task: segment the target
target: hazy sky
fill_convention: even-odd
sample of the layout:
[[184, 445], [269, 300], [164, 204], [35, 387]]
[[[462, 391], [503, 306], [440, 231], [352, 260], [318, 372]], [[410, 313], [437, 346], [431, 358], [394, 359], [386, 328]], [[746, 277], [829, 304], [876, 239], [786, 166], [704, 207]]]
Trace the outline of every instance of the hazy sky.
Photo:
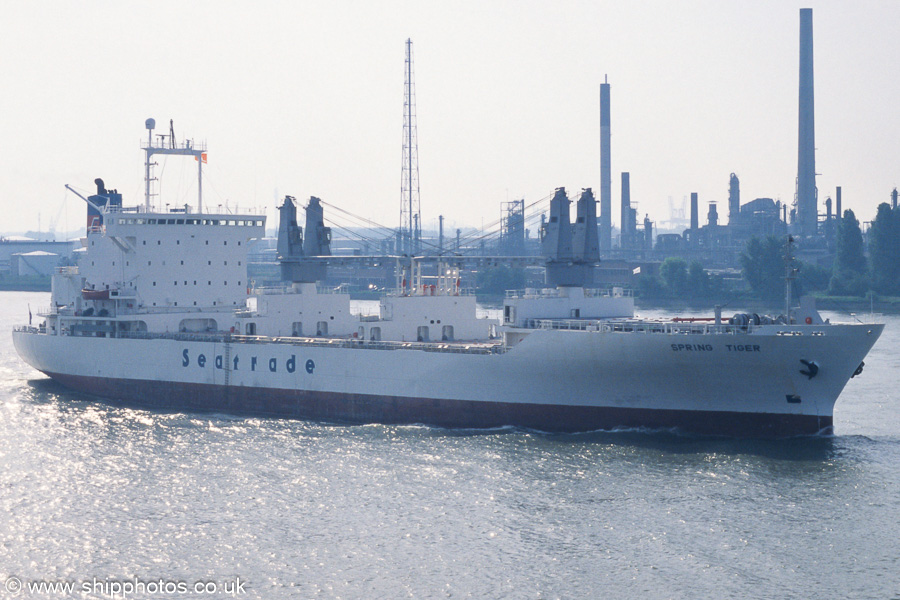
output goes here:
[[[793, 201], [796, 174], [799, 7], [814, 8], [817, 172], [820, 201], [842, 185], [844, 206], [869, 221], [900, 178], [900, 2], [776, 1], [733, 2], [511, 1], [400, 2], [92, 1], [5, 2], [0, 28], [2, 63], [0, 174], [1, 232], [38, 228], [73, 228], [83, 221], [84, 203], [63, 190], [66, 183], [90, 193], [96, 176], [125, 194], [126, 205], [143, 202], [144, 119], [154, 117], [162, 134], [174, 118], [176, 133], [209, 144], [204, 203], [266, 209], [273, 227], [277, 198], [288, 193], [302, 199], [313, 195], [391, 227], [399, 223], [404, 46], [407, 36], [414, 40], [422, 214], [426, 228], [444, 214], [450, 228], [496, 221], [502, 202], [523, 197], [529, 202], [550, 195], [555, 187], [599, 189], [599, 85], [607, 75], [612, 93], [613, 223], [619, 224], [620, 171], [630, 171], [633, 201], [656, 222], [669, 219], [669, 197], [678, 205], [694, 190], [700, 194], [702, 221], [709, 201], [719, 201], [719, 214], [725, 216], [729, 172], [739, 174], [743, 203], [759, 196]], [[196, 200], [193, 160], [159, 157], [163, 204]]]

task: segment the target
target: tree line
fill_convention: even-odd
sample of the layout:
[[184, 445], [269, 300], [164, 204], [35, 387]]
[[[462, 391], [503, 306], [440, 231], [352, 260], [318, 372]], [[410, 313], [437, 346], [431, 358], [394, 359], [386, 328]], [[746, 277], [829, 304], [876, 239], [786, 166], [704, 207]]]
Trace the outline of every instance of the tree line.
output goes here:
[[699, 261], [694, 260], [689, 263], [684, 258], [670, 257], [664, 260], [659, 269], [659, 275], [643, 274], [638, 278], [638, 294], [643, 297], [652, 298], [680, 298], [692, 300], [721, 296], [725, 290], [723, 278], [718, 275], [710, 275]]
[[[886, 203], [881, 203], [869, 231], [869, 253], [867, 258], [860, 224], [852, 210], [845, 210], [837, 225], [836, 252], [833, 264], [830, 269], [798, 261], [797, 294], [824, 290], [828, 295], [861, 297], [871, 293], [893, 296], [900, 295], [900, 209], [893, 209]], [[776, 299], [784, 294], [785, 263], [784, 256], [785, 238], [769, 236], [749, 240], [740, 258], [743, 276], [756, 296], [767, 299]]]
[[[900, 208], [894, 209], [886, 203], [881, 203], [868, 234], [868, 257], [859, 222], [852, 210], [846, 209], [836, 225], [836, 244], [834, 262], [829, 268], [793, 259], [792, 266], [797, 270], [794, 285], [794, 296], [812, 292], [824, 292], [829, 295], [863, 297], [871, 293], [887, 296], [900, 296]], [[681, 258], [669, 257], [661, 264], [658, 275], [643, 274], [638, 279], [638, 295], [650, 298], [675, 298], [698, 299], [734, 294], [735, 290], [728, 290], [721, 276], [709, 275], [699, 261], [688, 262]], [[741, 272], [753, 295], [765, 300], [774, 301], [784, 297], [786, 268], [785, 255], [786, 236], [782, 236], [752, 237], [746, 244], [740, 258]]]

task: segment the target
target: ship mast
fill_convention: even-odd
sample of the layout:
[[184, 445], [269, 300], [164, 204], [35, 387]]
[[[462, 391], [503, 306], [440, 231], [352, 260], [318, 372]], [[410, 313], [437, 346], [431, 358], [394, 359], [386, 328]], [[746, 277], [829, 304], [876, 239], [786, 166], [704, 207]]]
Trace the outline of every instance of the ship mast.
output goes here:
[[785, 246], [784, 260], [785, 262], [785, 315], [789, 325], [791, 321], [792, 284], [799, 269], [794, 267], [793, 262], [793, 245], [794, 241], [792, 236], [788, 234]]
[[419, 192], [419, 180], [415, 94], [413, 75], [412, 39], [407, 39], [406, 46], [404, 97], [403, 150], [403, 158], [401, 178], [401, 206], [400, 243], [403, 247], [398, 249], [398, 253], [413, 255], [418, 254], [421, 235], [421, 222]]
[[180, 147], [175, 140], [173, 124], [170, 120], [170, 138], [168, 148], [165, 143], [166, 135], [159, 135], [160, 141], [158, 146], [154, 146], [152, 138], [156, 123], [154, 118], [148, 118], [145, 123], [148, 134], [147, 144], [142, 148], [146, 151], [145, 172], [145, 211], [149, 212], [151, 208], [152, 188], [152, 181], [157, 180], [153, 175], [153, 168], [156, 164], [151, 159], [154, 154], [193, 156], [198, 164], [197, 180], [198, 184], [198, 193], [197, 212], [202, 214], [202, 166], [206, 161], [206, 147], [204, 143], [196, 144], [191, 140], [185, 140]]

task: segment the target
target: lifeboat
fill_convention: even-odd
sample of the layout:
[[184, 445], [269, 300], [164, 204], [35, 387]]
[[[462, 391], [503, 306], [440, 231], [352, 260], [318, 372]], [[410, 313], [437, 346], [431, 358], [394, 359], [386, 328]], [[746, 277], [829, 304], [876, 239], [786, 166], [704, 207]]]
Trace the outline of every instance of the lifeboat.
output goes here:
[[87, 289], [82, 289], [82, 297], [86, 300], [108, 300], [110, 296], [108, 289], [101, 290]]

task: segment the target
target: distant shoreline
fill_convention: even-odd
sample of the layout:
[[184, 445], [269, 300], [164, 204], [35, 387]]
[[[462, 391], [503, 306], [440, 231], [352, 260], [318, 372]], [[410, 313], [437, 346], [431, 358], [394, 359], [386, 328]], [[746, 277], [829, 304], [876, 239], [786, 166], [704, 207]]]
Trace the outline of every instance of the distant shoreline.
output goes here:
[[22, 291], [45, 292], [51, 292], [51, 282], [49, 277], [45, 280], [27, 280], [5, 279], [0, 279], [0, 291]]

